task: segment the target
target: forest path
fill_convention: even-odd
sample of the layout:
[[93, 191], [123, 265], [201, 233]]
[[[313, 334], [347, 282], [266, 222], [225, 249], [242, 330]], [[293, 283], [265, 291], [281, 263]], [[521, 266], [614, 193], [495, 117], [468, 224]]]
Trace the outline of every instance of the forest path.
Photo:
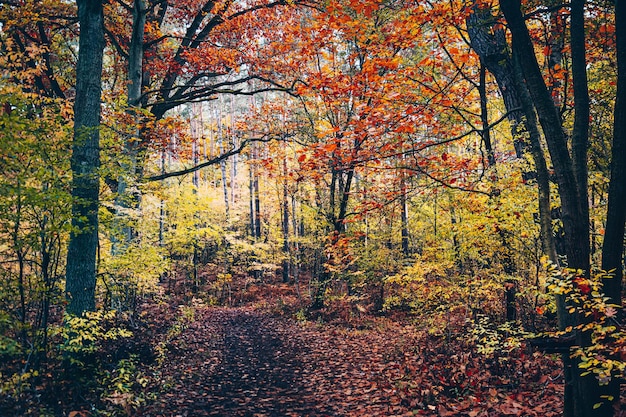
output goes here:
[[184, 417], [201, 416], [357, 416], [378, 416], [411, 415], [408, 401], [404, 401], [391, 384], [393, 380], [403, 378], [397, 355], [405, 351], [408, 345], [399, 348], [397, 343], [411, 343], [408, 335], [395, 340], [395, 350], [389, 347], [389, 338], [378, 332], [363, 332], [323, 328], [310, 324], [303, 325], [288, 319], [274, 316], [248, 307], [238, 308], [218, 308], [202, 307], [197, 310], [195, 318], [170, 345], [168, 354], [161, 369], [163, 381], [157, 399], [142, 410], [140, 415], [153, 417], [160, 416]]

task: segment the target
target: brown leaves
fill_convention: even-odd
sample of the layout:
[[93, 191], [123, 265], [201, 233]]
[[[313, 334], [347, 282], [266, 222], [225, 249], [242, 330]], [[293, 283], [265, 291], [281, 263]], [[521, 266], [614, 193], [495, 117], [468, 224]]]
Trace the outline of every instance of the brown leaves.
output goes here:
[[246, 415], [325, 416], [332, 415], [355, 416], [463, 416], [476, 417], [507, 416], [557, 416], [561, 410], [560, 387], [554, 384], [558, 365], [539, 356], [528, 358], [516, 357], [488, 360], [472, 352], [472, 347], [459, 332], [458, 339], [431, 336], [406, 323], [395, 323], [385, 319], [361, 318], [361, 331], [327, 324], [297, 323], [288, 318], [277, 318], [251, 308], [226, 309], [201, 307], [194, 322], [173, 343], [154, 388], [172, 387], [162, 391], [156, 402], [145, 407], [142, 416], [184, 415]]

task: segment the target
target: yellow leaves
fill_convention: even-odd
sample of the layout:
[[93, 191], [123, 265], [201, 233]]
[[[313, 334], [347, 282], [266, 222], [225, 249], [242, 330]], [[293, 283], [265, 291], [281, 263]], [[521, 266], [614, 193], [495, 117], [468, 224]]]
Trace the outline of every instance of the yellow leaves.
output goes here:
[[590, 335], [590, 343], [582, 346], [575, 346], [571, 356], [579, 359], [578, 367], [584, 371], [583, 375], [594, 374], [601, 385], [607, 383], [614, 378], [623, 378], [626, 368], [626, 361], [619, 354], [626, 344], [626, 335], [622, 329], [616, 326], [612, 318], [617, 313], [614, 306], [607, 305], [608, 298], [603, 295], [602, 287], [603, 281], [608, 275], [603, 271], [589, 278], [584, 277], [581, 270], [565, 269], [560, 269], [552, 265], [548, 268], [548, 289], [554, 294], [559, 294], [558, 290], [562, 290], [561, 294], [565, 296], [564, 302], [570, 315], [576, 313], [579, 321], [576, 325], [569, 326], [562, 332], [553, 332], [552, 335], [557, 336], [574, 332], [584, 333]]
[[67, 121], [73, 120], [74, 114], [73, 103], [72, 103], [68, 100], [64, 100], [61, 104], [60, 109], [59, 116], [63, 119]]
[[115, 319], [117, 312], [113, 310], [105, 311], [86, 312], [84, 316], [79, 317], [75, 316], [67, 316], [60, 332], [63, 336], [64, 342], [62, 346], [62, 350], [70, 354], [94, 352], [98, 350], [100, 341], [109, 340], [116, 340], [120, 338], [127, 338], [132, 336], [132, 332], [124, 328], [112, 326], [104, 326], [105, 323], [110, 323]]
[[316, 125], [315, 128], [316, 132], [316, 136], [321, 139], [322, 138], [332, 135], [335, 131], [335, 130], [331, 123], [327, 120], [318, 120]]

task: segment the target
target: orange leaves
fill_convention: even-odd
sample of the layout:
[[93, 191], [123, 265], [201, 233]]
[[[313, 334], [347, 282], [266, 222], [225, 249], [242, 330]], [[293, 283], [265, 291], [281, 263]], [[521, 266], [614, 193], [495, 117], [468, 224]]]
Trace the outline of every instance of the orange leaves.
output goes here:
[[[238, 70], [243, 62], [243, 55], [236, 49], [224, 47], [217, 47], [208, 45], [204, 45], [196, 50], [186, 50], [183, 55], [188, 64], [194, 72], [204, 72], [227, 73], [233, 70]], [[206, 58], [210, 56], [210, 61]]]
[[322, 146], [322, 150], [325, 152], [330, 153], [334, 152], [338, 147], [337, 143], [329, 143]]

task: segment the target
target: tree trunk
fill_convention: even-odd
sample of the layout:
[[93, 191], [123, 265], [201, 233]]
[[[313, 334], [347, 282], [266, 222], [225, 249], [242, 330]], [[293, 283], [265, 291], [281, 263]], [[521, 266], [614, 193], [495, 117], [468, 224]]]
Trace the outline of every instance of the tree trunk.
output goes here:
[[128, 105], [132, 108], [140, 107], [141, 105], [143, 78], [143, 62], [144, 36], [146, 21], [146, 7], [145, 0], [134, 0], [133, 5], [133, 23], [131, 39], [129, 49], [128, 67], [129, 71], [128, 78], [129, 82], [128, 89]]
[[408, 217], [408, 211], [407, 192], [405, 175], [404, 171], [400, 171], [401, 179], [400, 203], [401, 217], [401, 242], [402, 252], [405, 258], [409, 257], [410, 253], [410, 239]]
[[17, 280], [18, 291], [20, 300], [19, 303], [19, 313], [21, 346], [24, 352], [26, 351], [27, 341], [27, 327], [26, 323], [27, 317], [27, 309], [25, 287], [25, 253], [24, 244], [21, 242], [20, 231], [22, 223], [22, 195], [21, 178], [18, 176], [16, 190], [17, 192], [15, 204], [15, 220], [12, 235], [12, 242], [17, 260], [18, 267]]
[[226, 165], [226, 161], [222, 160], [220, 163], [221, 176], [222, 182], [222, 187], [224, 199], [225, 208], [225, 212], [226, 222], [229, 223], [230, 221], [230, 208], [228, 188], [227, 180]]
[[282, 218], [283, 248], [282, 248], [284, 259], [282, 263], [282, 276], [284, 284], [290, 282], [290, 256], [289, 233], [289, 206], [287, 178], [287, 160], [285, 155], [283, 162], [283, 185]]
[[[626, 26], [622, 24], [616, 24], [616, 42], [618, 71], [617, 84], [617, 93], [614, 111], [614, 132], [611, 161], [611, 177], [609, 185], [608, 205], [605, 232], [602, 253], [602, 269], [606, 271], [614, 270], [613, 277], [604, 280], [604, 287], [605, 295], [609, 297], [611, 303], [622, 307], [622, 294], [624, 238], [626, 215]], [[620, 381], [612, 380], [606, 388], [606, 393], [615, 399], [608, 403], [606, 409], [606, 416], [613, 415], [612, 406], [620, 403]], [[626, 1], [616, 0], [615, 22], [623, 22], [626, 18]]]
[[[192, 138], [192, 162], [195, 167], [200, 163], [200, 148], [199, 141], [203, 140], [204, 135], [203, 128], [203, 109], [201, 103], [191, 103], [190, 130]], [[200, 185], [200, 174], [198, 170], [193, 172], [192, 183], [196, 190], [197, 191]]]
[[513, 48], [519, 54], [521, 67], [542, 128], [544, 133], [555, 171], [563, 213], [562, 217], [566, 242], [566, 254], [569, 267], [580, 269], [588, 272], [590, 268], [588, 218], [584, 218], [583, 204], [588, 204], [581, 202], [572, 160], [568, 150], [566, 136], [561, 124], [560, 117], [548, 90], [537, 62], [533, 44], [521, 12], [521, 5], [519, 0], [501, 0], [500, 4], [512, 34]]
[[[226, 160], [220, 160], [220, 166], [222, 185], [222, 189], [224, 198], [226, 222], [229, 223], [230, 221], [230, 209], [228, 187], [227, 181]], [[215, 116], [217, 127], [217, 141], [219, 145], [220, 152], [225, 153], [224, 136], [222, 126], [222, 118], [221, 109], [216, 106], [214, 110], [215, 110]], [[220, 99], [220, 105], [222, 102]]]
[[[610, 302], [621, 306], [621, 298], [623, 274], [622, 264], [623, 260], [625, 224], [626, 216], [626, 25], [616, 24], [618, 74], [617, 85], [617, 93], [614, 111], [614, 132], [611, 161], [611, 176], [609, 188], [607, 218], [602, 253], [602, 269], [606, 271], [614, 270], [614, 277], [604, 281], [605, 294], [610, 298]], [[623, 22], [626, 18], [626, 2], [617, 0], [616, 3], [615, 22]]]
[[[159, 240], [159, 246], [164, 248], [165, 244], [164, 238], [165, 228], [165, 223], [166, 215], [165, 204], [165, 200], [161, 196], [159, 204], [159, 232], [158, 236]], [[166, 159], [166, 150], [162, 148], [160, 158], [160, 170], [162, 174], [165, 173]]]
[[77, 0], [80, 29], [78, 61], [76, 72], [76, 97], [74, 105], [74, 141], [71, 160], [72, 178], [72, 232], [70, 236], [67, 258], [66, 283], [67, 313], [74, 315], [81, 315], [87, 311], [95, 309], [96, 257], [98, 242], [99, 170], [100, 163], [99, 146], [99, 132], [101, 112], [101, 79], [102, 75], [104, 40], [103, 9], [101, 0]]
[[[231, 156], [231, 173], [230, 194], [231, 202], [233, 207], [235, 206], [235, 202], [237, 193], [237, 177], [238, 155], [234, 154], [236, 155]], [[235, 97], [231, 95], [230, 100], [230, 128], [231, 136], [230, 138], [232, 142], [231, 146], [235, 148], [238, 146], [237, 141], [238, 143], [235, 127], [236, 127], [235, 122], [234, 103]]]
[[[253, 174], [254, 166], [254, 161], [252, 161], [252, 151], [248, 158], [249, 176], [249, 229], [251, 237], [255, 237], [255, 223], [256, 217], [255, 217], [254, 194], [254, 172]], [[254, 143], [252, 146], [254, 147]]]
[[[500, 4], [512, 35], [513, 49], [518, 55], [521, 68], [546, 138], [557, 180], [559, 195], [561, 199], [563, 225], [565, 236], [565, 250], [569, 267], [582, 270], [589, 275], [590, 261], [588, 203], [586, 197], [586, 178], [580, 183], [579, 178], [582, 173], [586, 176], [586, 146], [581, 150], [581, 144], [586, 144], [588, 123], [588, 106], [585, 110], [585, 92], [580, 91], [586, 88], [584, 61], [584, 34], [578, 34], [572, 37], [572, 43], [583, 42], [572, 46], [578, 52], [572, 54], [578, 68], [573, 73], [576, 79], [576, 117], [578, 125], [584, 131], [574, 132], [573, 159], [569, 153], [566, 136], [559, 115], [538, 65], [532, 42], [521, 11], [521, 4], [519, 0], [501, 0]], [[593, 375], [583, 377], [578, 366], [578, 360], [572, 360], [567, 352], [563, 357], [566, 380], [564, 415], [579, 417], [606, 416], [608, 411], [594, 408], [594, 404], [601, 403], [599, 384]], [[562, 300], [557, 300], [559, 307], [559, 327], [575, 326], [580, 323], [580, 316], [566, 312]], [[572, 4], [573, 31], [583, 31], [584, 15], [584, 0]], [[588, 342], [588, 334], [577, 330], [576, 335], [577, 344], [584, 347]], [[582, 56], [579, 48], [583, 48]]]
[[141, 116], [138, 110], [141, 106], [141, 99], [143, 80], [143, 57], [144, 35], [146, 20], [146, 8], [144, 0], [134, 0], [132, 13], [133, 19], [132, 33], [129, 47], [128, 64], [128, 86], [127, 90], [128, 112], [134, 124], [132, 132], [124, 141], [123, 157], [121, 164], [123, 171], [118, 180], [117, 193], [115, 204], [117, 208], [114, 230], [119, 236], [114, 235], [112, 249], [113, 255], [122, 254], [135, 235], [135, 229], [133, 225], [133, 220], [129, 215], [129, 210], [136, 210], [140, 203], [140, 198], [137, 190], [132, 191], [128, 189], [136, 180], [138, 168], [138, 154], [141, 130], [140, 126]]
[[589, 244], [588, 163], [587, 159], [589, 143], [590, 102], [586, 69], [586, 55], [585, 51], [586, 43], [585, 38], [584, 15], [585, 0], [571, 0], [571, 6], [570, 47], [571, 51], [574, 105], [574, 123], [571, 141], [573, 167], [578, 189], [578, 197], [583, 219], [587, 219], [587, 247]]
[[488, 166], [492, 167], [496, 165], [495, 155], [492, 144], [489, 126], [488, 110], [487, 106], [488, 102], [486, 87], [486, 67], [484, 64], [483, 59], [480, 59], [480, 81], [478, 85], [478, 89], [480, 98], [481, 116], [482, 129], [481, 133], [483, 144], [487, 153], [487, 158]]
[[520, 159], [527, 148], [520, 127], [524, 127], [528, 135], [530, 143], [530, 152], [534, 162], [537, 178], [540, 227], [543, 253], [547, 254], [551, 262], [557, 262], [555, 244], [553, 236], [550, 203], [550, 188], [548, 171], [541, 143], [541, 138], [532, 103], [520, 72], [517, 70], [516, 59], [509, 54], [504, 30], [495, 28], [496, 19], [492, 15], [490, 9], [484, 9], [474, 6], [473, 11], [467, 18], [467, 25], [472, 47], [479, 56], [482, 64], [495, 78], [502, 96], [507, 111], [517, 155]]
[[[259, 176], [257, 171], [255, 168], [254, 175], [253, 183], [254, 199], [254, 210], [255, 218], [254, 222], [255, 226], [255, 231], [254, 236], [258, 241], [261, 237], [262, 231], [261, 224], [260, 201]], [[259, 152], [255, 146], [255, 160], [257, 157], [256, 152]]]

